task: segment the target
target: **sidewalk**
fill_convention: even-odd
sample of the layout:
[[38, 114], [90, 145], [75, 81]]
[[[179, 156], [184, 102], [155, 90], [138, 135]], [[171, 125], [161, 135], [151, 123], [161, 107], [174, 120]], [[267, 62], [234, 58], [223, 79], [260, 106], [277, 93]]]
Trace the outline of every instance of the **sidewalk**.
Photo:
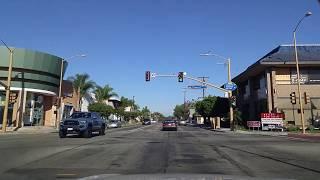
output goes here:
[[237, 130], [234, 132], [231, 131], [230, 128], [222, 128], [218, 129], [211, 129], [211, 131], [226, 133], [230, 133], [245, 134], [262, 135], [271, 136], [286, 136], [289, 134], [286, 132], [279, 132], [263, 131], [257, 131], [259, 130], [251, 131]]
[[52, 133], [56, 133], [59, 131], [54, 127], [38, 126], [27, 126], [19, 128], [9, 127], [7, 128], [7, 132], [5, 133], [0, 133], [1, 134], [41, 134]]

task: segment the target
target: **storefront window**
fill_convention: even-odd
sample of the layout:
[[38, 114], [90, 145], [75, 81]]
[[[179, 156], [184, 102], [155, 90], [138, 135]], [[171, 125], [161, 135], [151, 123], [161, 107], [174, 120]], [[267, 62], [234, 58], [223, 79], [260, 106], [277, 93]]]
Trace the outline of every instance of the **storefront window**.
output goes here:
[[45, 125], [44, 124], [44, 106], [43, 102], [44, 98], [43, 95], [38, 94], [30, 92], [27, 93], [25, 112], [24, 117], [24, 125], [39, 126]]

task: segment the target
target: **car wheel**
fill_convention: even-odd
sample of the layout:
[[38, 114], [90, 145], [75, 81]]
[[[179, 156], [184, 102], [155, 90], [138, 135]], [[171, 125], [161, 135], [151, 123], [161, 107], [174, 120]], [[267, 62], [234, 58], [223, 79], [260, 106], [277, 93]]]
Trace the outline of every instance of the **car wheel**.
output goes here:
[[65, 138], [66, 137], [66, 133], [62, 132], [64, 131], [59, 131], [59, 137], [61, 138]]
[[102, 126], [100, 131], [99, 135], [105, 135], [105, 126]]
[[92, 134], [91, 128], [89, 128], [85, 130], [83, 134], [84, 137], [87, 138], [91, 138]]

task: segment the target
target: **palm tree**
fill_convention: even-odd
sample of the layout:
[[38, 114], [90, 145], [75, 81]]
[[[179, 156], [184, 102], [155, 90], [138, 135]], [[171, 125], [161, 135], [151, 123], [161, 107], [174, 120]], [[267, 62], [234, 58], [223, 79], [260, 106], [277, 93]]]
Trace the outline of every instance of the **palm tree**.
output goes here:
[[78, 98], [77, 103], [78, 101], [78, 107], [77, 109], [81, 111], [82, 99], [85, 95], [86, 94], [87, 94], [89, 90], [94, 88], [95, 84], [91, 79], [90, 81], [90, 77], [89, 75], [85, 73], [86, 74], [77, 74], [74, 76], [68, 77], [68, 80], [72, 82], [74, 90], [76, 93]]
[[94, 91], [95, 96], [97, 101], [100, 103], [101, 103], [106, 100], [107, 100], [111, 97], [114, 96], [118, 97], [117, 93], [113, 92], [113, 88], [108, 85], [103, 86], [105, 87], [97, 86], [96, 85], [96, 89]]

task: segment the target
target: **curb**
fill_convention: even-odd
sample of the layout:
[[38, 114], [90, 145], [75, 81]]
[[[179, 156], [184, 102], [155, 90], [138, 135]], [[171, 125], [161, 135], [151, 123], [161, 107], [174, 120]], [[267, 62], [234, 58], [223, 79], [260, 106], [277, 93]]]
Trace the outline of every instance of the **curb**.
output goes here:
[[255, 135], [270, 136], [288, 136], [288, 133], [286, 132], [268, 132], [258, 131], [254, 132], [253, 130], [253, 132], [247, 131], [238, 130], [236, 131], [235, 132], [235, 133], [242, 134]]

